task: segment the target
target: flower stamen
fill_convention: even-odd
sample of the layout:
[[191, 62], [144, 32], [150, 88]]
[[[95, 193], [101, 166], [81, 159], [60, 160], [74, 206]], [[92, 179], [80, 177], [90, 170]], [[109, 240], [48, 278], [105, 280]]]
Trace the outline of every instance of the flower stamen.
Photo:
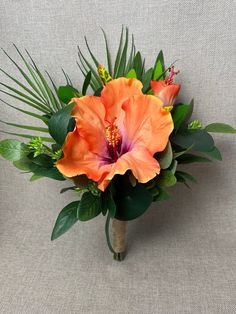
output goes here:
[[120, 132], [118, 128], [114, 123], [114, 120], [113, 122], [109, 124], [106, 128], [106, 136], [108, 152], [110, 157], [115, 161], [118, 159], [121, 147], [121, 137]]
[[173, 84], [174, 78], [174, 76], [180, 73], [179, 69], [178, 71], [176, 71], [174, 70], [174, 66], [173, 66], [167, 70], [170, 72], [169, 76], [166, 77], [165, 82], [168, 86], [169, 85]]

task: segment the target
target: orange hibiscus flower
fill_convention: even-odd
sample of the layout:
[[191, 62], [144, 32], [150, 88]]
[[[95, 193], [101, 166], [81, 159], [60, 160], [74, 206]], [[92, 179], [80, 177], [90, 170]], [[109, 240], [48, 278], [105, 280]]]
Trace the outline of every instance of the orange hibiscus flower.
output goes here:
[[173, 107], [174, 103], [179, 92], [181, 86], [173, 83], [174, 77], [176, 75], [180, 72], [179, 71], [175, 71], [174, 66], [168, 71], [170, 71], [170, 75], [166, 77], [166, 79], [165, 80], [155, 81], [151, 81], [151, 83], [150, 84], [155, 96], [159, 97], [163, 102], [163, 106], [168, 110], [170, 111]]
[[139, 80], [135, 79], [118, 78], [110, 82], [104, 87], [100, 97], [92, 96], [87, 96], [72, 99], [75, 105], [72, 111], [72, 115], [75, 119], [76, 125], [73, 132], [68, 133], [63, 149], [64, 157], [58, 161], [56, 165], [60, 172], [68, 177], [72, 177], [84, 174], [90, 179], [98, 183], [98, 188], [103, 191], [116, 174], [124, 175], [127, 170], [131, 170], [136, 179], [141, 183], [145, 183], [155, 177], [160, 171], [159, 163], [153, 157], [154, 153], [159, 152], [164, 150], [167, 144], [169, 136], [173, 129], [173, 123], [171, 115], [162, 108], [163, 102], [159, 99], [150, 95], [144, 95], [141, 90], [143, 85]]

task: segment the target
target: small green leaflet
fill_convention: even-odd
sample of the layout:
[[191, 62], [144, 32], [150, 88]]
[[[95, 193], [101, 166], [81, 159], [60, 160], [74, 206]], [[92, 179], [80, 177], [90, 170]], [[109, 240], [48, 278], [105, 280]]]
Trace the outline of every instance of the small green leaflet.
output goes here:
[[12, 161], [17, 161], [21, 159], [26, 156], [29, 152], [27, 145], [19, 141], [12, 139], [7, 139], [0, 142], [0, 155], [7, 160]]

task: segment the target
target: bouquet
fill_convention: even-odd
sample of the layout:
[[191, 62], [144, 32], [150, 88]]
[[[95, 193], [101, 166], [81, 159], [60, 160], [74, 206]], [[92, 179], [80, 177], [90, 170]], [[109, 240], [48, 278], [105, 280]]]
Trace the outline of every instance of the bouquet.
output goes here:
[[[5, 139], [0, 142], [0, 153], [2, 157], [12, 162], [15, 167], [27, 173], [31, 173], [30, 181], [41, 179], [45, 177], [60, 181], [69, 180], [70, 186], [62, 189], [61, 194], [72, 189], [78, 198], [63, 208], [57, 218], [50, 239], [55, 240], [67, 231], [78, 221], [87, 221], [101, 215], [106, 216], [105, 231], [108, 245], [116, 260], [122, 260], [125, 255], [125, 234], [127, 221], [137, 218], [145, 212], [153, 202], [160, 202], [169, 198], [168, 188], [180, 182], [189, 187], [190, 182], [196, 182], [195, 178], [189, 173], [179, 169], [179, 165], [223, 159], [210, 133], [236, 133], [236, 129], [224, 123], [212, 123], [204, 127], [199, 120], [191, 120], [194, 104], [192, 99], [189, 103], [175, 103], [181, 87], [176, 82], [176, 77], [179, 73], [173, 63], [166, 67], [162, 50], [158, 54], [153, 67], [145, 69], [145, 61], [135, 46], [133, 37], [129, 48], [129, 33], [127, 28], [122, 28], [118, 50], [114, 62], [112, 62], [106, 35], [103, 30], [106, 60], [106, 65], [95, 57], [85, 37], [85, 41], [89, 57], [85, 56], [79, 46], [77, 64], [84, 77], [83, 85], [78, 87], [73, 84], [68, 74], [63, 71], [66, 82], [64, 86], [57, 87], [49, 73], [42, 73], [27, 50], [24, 54], [15, 46], [16, 51], [23, 65], [18, 64], [7, 52], [3, 51], [17, 69], [22, 77], [20, 81], [0, 67], [0, 70], [14, 85], [1, 82], [2, 93], [25, 105], [16, 105], [2, 99], [2, 103], [24, 114], [32, 117], [32, 125], [23, 125], [10, 121], [0, 121], [5, 125], [19, 129], [26, 129], [26, 134], [5, 129], [1, 132], [23, 138], [24, 142], [14, 139]], [[111, 242], [110, 229], [111, 221], [113, 234]], [[41, 126], [33, 122], [37, 120], [41, 122]]]

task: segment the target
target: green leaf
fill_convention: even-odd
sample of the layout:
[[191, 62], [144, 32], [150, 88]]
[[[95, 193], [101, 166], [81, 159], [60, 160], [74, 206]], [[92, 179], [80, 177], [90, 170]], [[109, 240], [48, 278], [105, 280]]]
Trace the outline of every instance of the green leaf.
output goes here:
[[163, 73], [165, 70], [164, 60], [164, 56], [162, 50], [161, 50], [158, 55], [155, 62], [153, 74], [153, 80], [164, 80], [164, 76]]
[[210, 152], [205, 152], [207, 155], [214, 159], [221, 161], [222, 159], [222, 157], [220, 151], [216, 148], [218, 147], [214, 147], [213, 150], [209, 151]]
[[158, 188], [158, 192], [153, 198], [153, 202], [159, 201], [163, 201], [168, 199], [170, 198], [170, 194], [163, 189], [159, 187]]
[[165, 170], [161, 171], [161, 172], [159, 176], [158, 176], [156, 181], [158, 186], [163, 187], [169, 187], [175, 185], [177, 181], [175, 175], [171, 172], [173, 171], [168, 170]]
[[130, 186], [125, 195], [119, 195], [116, 200], [116, 204], [117, 208], [115, 218], [126, 221], [134, 219], [138, 217], [144, 213], [149, 207], [152, 201], [152, 196], [150, 192], [142, 185], [138, 184], [134, 187]]
[[179, 164], [186, 164], [198, 162], [211, 162], [211, 160], [207, 158], [204, 157], [191, 154], [185, 154], [177, 158]]
[[89, 71], [86, 76], [83, 84], [82, 91], [82, 95], [86, 95], [87, 90], [91, 80], [91, 71]]
[[[32, 135], [26, 134], [16, 133], [4, 131], [0, 130], [0, 132], [7, 134], [8, 134], [24, 138], [31, 139], [37, 137], [37, 135]], [[43, 142], [48, 142], [52, 143], [55, 141], [51, 138], [45, 137], [39, 137], [41, 138]]]
[[26, 51], [26, 52], [31, 60], [33, 64], [35, 72], [36, 72], [39, 78], [40, 79], [44, 89], [44, 95], [46, 95], [47, 96], [49, 100], [51, 105], [52, 105], [56, 112], [60, 107], [60, 105], [57, 101], [53, 93], [46, 80], [38, 68], [36, 64], [31, 56], [27, 50]]
[[68, 132], [69, 122], [71, 118], [71, 111], [75, 104], [71, 104], [63, 108], [54, 114], [49, 121], [49, 133], [58, 144], [63, 145], [65, 139]]
[[181, 180], [181, 179], [185, 181], [184, 182], [186, 181], [190, 181], [196, 183], [197, 183], [197, 181], [193, 176], [186, 172], [180, 171], [176, 171], [175, 175], [177, 179], [177, 181], [183, 182]]
[[190, 149], [192, 149], [194, 145], [192, 145], [183, 151], [175, 152], [173, 153], [173, 157], [176, 158], [182, 155], [187, 153], [188, 152], [192, 150]]
[[60, 181], [62, 181], [66, 180], [63, 176], [58, 170], [56, 167], [50, 167], [52, 168], [42, 166], [34, 163], [33, 163], [29, 165], [30, 171], [34, 173], [37, 176], [45, 177]]
[[101, 195], [101, 200], [102, 214], [105, 216], [107, 212], [108, 211], [109, 211], [110, 217], [114, 218], [116, 211], [116, 205], [113, 199], [111, 191], [108, 187]]
[[172, 113], [172, 117], [174, 124], [174, 129], [177, 131], [181, 126], [186, 119], [188, 113], [191, 108], [190, 105], [185, 104], [181, 104], [177, 106], [176, 106], [173, 111]]
[[192, 99], [189, 104], [188, 107], [189, 105], [189, 109], [185, 117], [184, 123], [182, 123], [186, 126], [187, 126], [190, 119], [193, 113], [194, 105], [194, 99]]
[[29, 130], [33, 130], [35, 131], [48, 133], [48, 128], [38, 127], [37, 127], [26, 125], [17, 124], [13, 123], [7, 122], [0, 120], [0, 122], [10, 126], [14, 126], [15, 127]]
[[78, 221], [77, 214], [77, 209], [79, 205], [80, 202], [78, 201], [74, 201], [63, 208], [60, 213], [57, 219], [51, 236], [51, 240], [55, 240], [67, 231]]
[[236, 129], [233, 127], [227, 124], [221, 123], [213, 123], [211, 124], [210, 124], [205, 127], [205, 131], [209, 132], [218, 133], [230, 133], [234, 134], [236, 133]]
[[32, 162], [37, 165], [41, 166], [45, 168], [51, 168], [55, 165], [54, 164], [51, 157], [45, 154], [41, 154], [31, 159]]
[[105, 42], [106, 50], [107, 61], [108, 71], [112, 77], [113, 74], [112, 65], [110, 53], [108, 45], [107, 37], [105, 32], [101, 27], [101, 31], [102, 30]]
[[77, 216], [79, 220], [83, 221], [87, 221], [92, 219], [99, 215], [101, 212], [101, 200], [100, 196], [96, 196], [94, 195], [90, 192], [85, 192], [82, 196], [80, 203], [77, 209]]
[[16, 161], [13, 161], [13, 165], [18, 169], [25, 171], [30, 171], [30, 164], [33, 162], [25, 156], [20, 159]]
[[27, 115], [29, 115], [33, 117], [41, 120], [46, 124], [47, 124], [48, 120], [49, 119], [45, 117], [34, 113], [29, 111], [24, 110], [20, 108], [14, 106], [1, 99], [0, 100], [1, 101], [8, 106], [14, 109]]
[[127, 63], [125, 71], [125, 75], [127, 75], [128, 71], [129, 72], [133, 65], [134, 57], [135, 53], [134, 38], [133, 33], [132, 36], [132, 42], [130, 52], [129, 58]]
[[88, 44], [86, 36], [84, 37], [87, 48], [92, 59], [96, 66], [97, 68], [99, 64], [99, 62], [98, 61], [93, 54]]
[[193, 150], [203, 152], [207, 152], [211, 151], [214, 147], [214, 142], [211, 136], [204, 130], [197, 129], [193, 130], [189, 129], [183, 129], [185, 130], [181, 130], [176, 134], [172, 135], [171, 140], [173, 143], [181, 147], [186, 149], [190, 147], [191, 146], [193, 146]]
[[117, 70], [120, 62], [120, 58], [122, 50], [123, 42], [123, 38], [124, 28], [122, 24], [122, 29], [120, 38], [119, 45], [115, 61], [114, 68], [114, 77], [116, 77]]
[[169, 141], [164, 151], [155, 155], [158, 157], [156, 157], [161, 167], [161, 169], [167, 169], [171, 164], [173, 158], [173, 154], [171, 144]]
[[126, 76], [126, 78], [137, 78], [137, 77], [136, 73], [134, 69], [131, 69]]
[[152, 78], [153, 70], [153, 68], [150, 68], [150, 69], [146, 71], [147, 72], [143, 75], [142, 79], [143, 87], [142, 89], [143, 93], [146, 93], [150, 86], [150, 82]]
[[117, 68], [117, 72], [115, 74], [115, 78], [122, 77], [124, 74], [126, 66], [127, 58], [128, 41], [129, 35], [128, 28], [126, 28], [125, 42], [124, 44], [123, 51], [122, 51], [119, 63], [119, 66]]
[[177, 160], [173, 159], [171, 164], [169, 168], [170, 171], [174, 174], [175, 174], [177, 168], [178, 162]]
[[7, 160], [12, 161], [17, 161], [24, 157], [29, 153], [28, 150], [27, 145], [19, 141], [11, 139], [7, 139], [0, 142], [0, 155]]
[[142, 74], [142, 60], [140, 52], [138, 51], [135, 56], [134, 59], [133, 63], [133, 67], [136, 73], [137, 77], [137, 79], [141, 80]]
[[42, 176], [41, 176], [33, 174], [30, 178], [30, 182], [32, 182], [40, 179], [44, 177]]
[[[80, 96], [78, 90], [71, 86], [67, 85], [65, 86], [60, 86], [58, 90], [58, 96], [61, 101], [67, 104], [71, 101], [72, 98]], [[89, 73], [91, 73], [90, 71]]]

